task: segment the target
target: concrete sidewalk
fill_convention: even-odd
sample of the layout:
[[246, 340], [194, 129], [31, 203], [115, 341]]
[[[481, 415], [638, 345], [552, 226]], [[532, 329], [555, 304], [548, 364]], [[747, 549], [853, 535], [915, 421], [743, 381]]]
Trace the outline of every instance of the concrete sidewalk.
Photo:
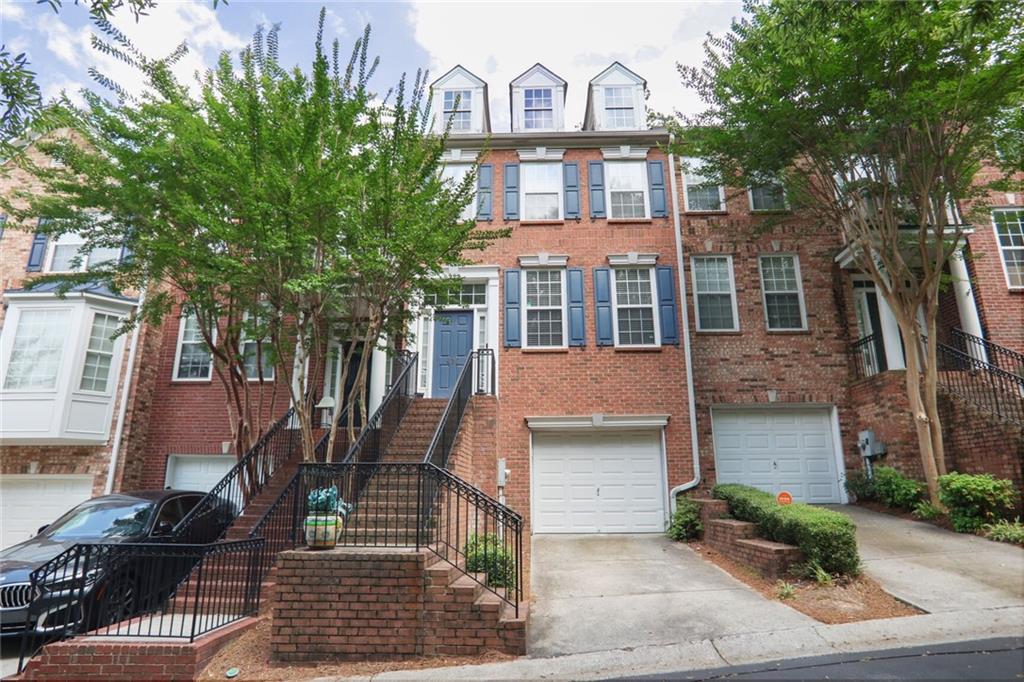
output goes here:
[[887, 592], [930, 613], [953, 612], [964, 610], [1024, 606], [1024, 550], [1012, 545], [991, 541], [974, 535], [954, 533], [927, 523], [908, 520], [854, 506], [835, 506], [831, 508], [849, 516], [856, 525], [859, 550], [866, 573], [879, 582]]

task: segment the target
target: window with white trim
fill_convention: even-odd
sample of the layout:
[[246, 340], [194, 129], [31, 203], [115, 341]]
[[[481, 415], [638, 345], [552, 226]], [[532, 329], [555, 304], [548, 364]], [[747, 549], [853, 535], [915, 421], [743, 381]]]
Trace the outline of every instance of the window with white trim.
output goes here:
[[603, 88], [605, 115], [605, 128], [632, 129], [636, 127], [634, 99], [634, 86], [606, 86]]
[[528, 269], [524, 271], [525, 330], [524, 347], [566, 347], [565, 302], [564, 269]]
[[427, 392], [429, 388], [431, 349], [431, 334], [432, 330], [431, 325], [431, 320], [423, 316], [420, 320], [418, 339], [417, 337], [418, 351], [418, 369], [419, 373], [418, 382], [418, 387], [420, 392]]
[[209, 380], [212, 373], [212, 354], [204, 340], [198, 319], [195, 314], [188, 312], [182, 316], [179, 328], [179, 337], [178, 350], [175, 367], [174, 379], [179, 381], [200, 380]]
[[709, 181], [707, 177], [701, 174], [701, 162], [697, 159], [686, 159], [685, 162], [691, 170], [687, 170], [684, 175], [684, 189], [686, 201], [686, 211], [691, 212], [719, 212], [725, 210], [724, 195], [724, 188]]
[[558, 220], [562, 218], [562, 164], [558, 162], [531, 162], [520, 164], [522, 191], [523, 220]]
[[654, 282], [651, 268], [613, 268], [615, 307], [615, 316], [616, 346], [653, 346], [658, 344], [658, 335], [655, 305]]
[[46, 271], [55, 273], [66, 272], [78, 272], [93, 268], [120, 259], [121, 247], [97, 247], [87, 252], [82, 251], [86, 240], [77, 233], [65, 233], [56, 238], [51, 240]]
[[524, 88], [524, 128], [528, 130], [534, 129], [545, 130], [554, 128], [553, 105], [553, 88]]
[[784, 190], [782, 185], [778, 183], [770, 183], [762, 185], [756, 186], [749, 188], [750, 207], [752, 211], [780, 211], [787, 210]]
[[1014, 289], [1024, 288], [1024, 209], [995, 209], [992, 213], [1001, 258], [1004, 268], [1009, 288]]
[[96, 313], [93, 319], [87, 346], [79, 388], [80, 390], [106, 393], [111, 372], [115, 341], [114, 337], [120, 324], [120, 319], [115, 315]]
[[[245, 373], [248, 380], [257, 381], [262, 377], [263, 381], [274, 381], [275, 369], [268, 351], [268, 345], [265, 338], [258, 341], [251, 338], [252, 334], [248, 333], [244, 326], [248, 323], [249, 317], [247, 313], [243, 325], [243, 329], [240, 335], [240, 342]], [[262, 326], [257, 319], [256, 326]]]
[[759, 257], [760, 274], [764, 301], [767, 328], [774, 331], [803, 330], [806, 326], [798, 259], [796, 255], [786, 255], [772, 254]]
[[609, 217], [626, 219], [635, 218], [641, 219], [649, 217], [646, 166], [645, 161], [610, 161], [604, 163], [608, 197]]
[[471, 109], [472, 103], [472, 90], [444, 90], [443, 95], [443, 113], [446, 121], [451, 120], [451, 130], [456, 132], [472, 130]]
[[20, 312], [3, 388], [9, 390], [50, 390], [56, 388], [57, 380], [71, 316], [70, 309], [24, 309]]
[[739, 326], [732, 262], [731, 256], [695, 256], [691, 260], [697, 323], [697, 331], [739, 331]]
[[[441, 173], [443, 178], [451, 182], [453, 187], [457, 189], [462, 183], [467, 174], [471, 171], [473, 165], [460, 163], [446, 163], [443, 168]], [[474, 187], [471, 201], [464, 207], [461, 216], [463, 220], [470, 220], [475, 219], [477, 211], [476, 187]]]

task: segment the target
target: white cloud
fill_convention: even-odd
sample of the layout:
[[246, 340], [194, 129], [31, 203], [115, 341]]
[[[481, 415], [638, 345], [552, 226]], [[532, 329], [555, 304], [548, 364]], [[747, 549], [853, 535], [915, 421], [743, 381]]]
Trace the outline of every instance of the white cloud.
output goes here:
[[331, 9], [327, 9], [325, 16], [326, 20], [325, 24], [329, 31], [331, 41], [335, 38], [340, 38], [347, 35], [347, 28], [344, 19]]
[[72, 79], [63, 79], [58, 81], [52, 81], [45, 86], [42, 90], [42, 96], [45, 103], [53, 99], [59, 97], [62, 92], [66, 94], [72, 103], [81, 106], [86, 102], [80, 93], [85, 84]]
[[[582, 122], [588, 81], [614, 61], [620, 61], [648, 80], [650, 109], [666, 113], [679, 110], [692, 114], [704, 108], [695, 95], [681, 86], [675, 63], [697, 65], [703, 60], [702, 41], [707, 31], [720, 35], [728, 30], [730, 18], [743, 12], [740, 2], [676, 3], [586, 3], [545, 2], [542, 6], [519, 3], [442, 3], [422, 1], [414, 3], [410, 20], [417, 42], [431, 55], [431, 74], [440, 75], [458, 63], [486, 78], [490, 86], [492, 125], [495, 132], [509, 130], [507, 86], [510, 80], [537, 61], [542, 63], [567, 81], [566, 128], [573, 129]], [[538, 32], [539, 26], [556, 27], [557, 34]], [[500, 27], [501, 39], [496, 41], [493, 27]]]
[[0, 2], [0, 22], [10, 21], [21, 24], [25, 16], [25, 11], [20, 5], [13, 2]]

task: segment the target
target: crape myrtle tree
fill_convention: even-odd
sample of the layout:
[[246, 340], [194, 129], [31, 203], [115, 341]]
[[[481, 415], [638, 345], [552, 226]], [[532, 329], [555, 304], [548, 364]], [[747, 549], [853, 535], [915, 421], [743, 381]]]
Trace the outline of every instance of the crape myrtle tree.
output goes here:
[[[174, 78], [169, 67], [186, 52], [184, 44], [165, 60], [149, 60], [109, 23], [99, 47], [142, 70], [149, 88], [136, 98], [98, 73], [97, 79], [116, 94], [115, 100], [85, 92], [86, 107], [78, 109], [65, 100], [45, 119], [50, 126], [71, 129], [72, 135], [42, 137], [37, 146], [60, 163], [43, 167], [15, 160], [42, 185], [42, 192], [20, 193], [4, 204], [16, 224], [27, 225], [33, 216], [47, 216], [43, 229], [53, 236], [77, 231], [85, 242], [82, 251], [123, 243], [130, 257], [76, 274], [44, 276], [35, 282], [59, 279], [66, 288], [86, 281], [106, 283], [116, 290], [148, 290], [136, 315], [129, 321], [156, 324], [177, 307], [195, 318], [197, 331], [212, 354], [215, 374], [225, 388], [236, 453], [241, 455], [260, 438], [276, 391], [264, 381], [268, 368], [287, 387], [305, 460], [313, 459], [315, 395], [310, 379], [321, 376], [329, 340], [343, 333], [372, 348], [383, 331], [397, 339], [405, 313], [399, 302], [415, 301], [436, 286], [429, 278], [462, 261], [462, 249], [480, 243], [460, 214], [472, 195], [471, 178], [457, 186], [440, 180], [442, 139], [425, 139], [427, 111], [387, 97], [375, 98], [367, 86], [378, 62], [367, 60], [368, 26], [346, 62], [339, 60], [339, 44], [324, 50], [322, 10], [310, 72], [279, 66], [276, 29], [257, 33], [235, 63], [226, 52], [192, 90]], [[400, 290], [380, 303], [366, 299], [390, 287]]]
[[[684, 85], [694, 89], [707, 107], [701, 115], [673, 119], [678, 153], [703, 159], [702, 174], [730, 186], [755, 186], [781, 180], [791, 207], [842, 233], [860, 270], [868, 274], [894, 313], [903, 338], [906, 357], [906, 388], [930, 498], [937, 505], [937, 477], [945, 471], [937, 397], [936, 321], [945, 265], [957, 255], [968, 223], [988, 224], [984, 201], [988, 189], [1012, 187], [1013, 171], [1021, 171], [1021, 108], [1024, 103], [1024, 5], [1018, 1], [872, 2], [778, 0], [768, 3], [747, 1], [744, 18], [734, 22], [728, 35], [707, 38], [701, 67], [679, 67]], [[978, 170], [992, 164], [1003, 170], [998, 179], [981, 185]]]

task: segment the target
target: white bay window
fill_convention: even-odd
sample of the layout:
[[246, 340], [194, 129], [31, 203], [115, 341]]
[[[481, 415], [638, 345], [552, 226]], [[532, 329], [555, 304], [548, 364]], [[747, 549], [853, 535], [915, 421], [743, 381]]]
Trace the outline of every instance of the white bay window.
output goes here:
[[72, 311], [66, 308], [24, 309], [18, 318], [13, 345], [7, 365], [4, 384], [5, 390], [53, 390], [56, 386]]
[[82, 374], [79, 386], [80, 390], [103, 393], [107, 391], [114, 351], [115, 335], [120, 324], [119, 318], [113, 315], [98, 313], [93, 317]]

